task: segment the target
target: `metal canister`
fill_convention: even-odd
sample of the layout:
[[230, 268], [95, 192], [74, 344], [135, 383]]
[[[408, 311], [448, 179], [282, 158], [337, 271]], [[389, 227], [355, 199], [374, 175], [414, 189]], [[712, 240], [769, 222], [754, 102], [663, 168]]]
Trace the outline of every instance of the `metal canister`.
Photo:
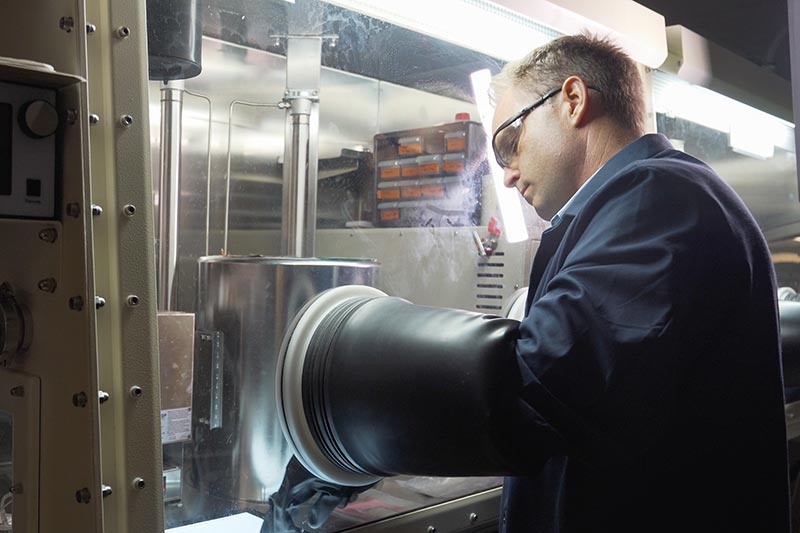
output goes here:
[[284, 334], [294, 317], [311, 298], [327, 289], [343, 285], [374, 285], [378, 264], [370, 260], [266, 257], [211, 256], [199, 259], [197, 327], [192, 423], [191, 463], [184, 485], [193, 493], [191, 507], [200, 506], [209, 514], [229, 514], [233, 508], [243, 509], [257, 507], [280, 487], [291, 454], [283, 435], [277, 415], [275, 381], [277, 359]]

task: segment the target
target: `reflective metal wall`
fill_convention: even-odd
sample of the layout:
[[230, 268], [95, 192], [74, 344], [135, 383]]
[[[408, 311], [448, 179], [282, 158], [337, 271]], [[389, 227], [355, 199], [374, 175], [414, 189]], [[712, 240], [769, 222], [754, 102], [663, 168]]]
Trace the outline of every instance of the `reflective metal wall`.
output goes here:
[[[242, 103], [274, 104], [282, 98], [285, 85], [286, 58], [268, 52], [250, 49], [210, 38], [203, 38], [204, 71], [199, 77], [185, 81], [186, 90], [211, 98], [211, 118], [207, 101], [187, 93], [184, 98], [179, 226], [179, 263], [176, 283], [178, 290], [177, 309], [193, 311], [196, 282], [195, 260], [206, 253], [206, 207], [209, 174], [208, 165], [209, 125], [211, 134], [209, 225], [208, 253], [220, 253], [224, 243], [226, 180], [230, 174], [229, 236], [227, 252], [235, 254], [278, 254], [280, 250], [279, 234], [285, 110], [251, 106]], [[468, 112], [477, 120], [477, 110], [470, 102], [330, 69], [322, 69], [319, 129], [320, 189], [318, 200], [319, 226], [324, 227], [369, 226], [374, 213], [374, 163], [369, 159], [375, 133], [453, 122], [456, 113]], [[158, 161], [160, 107], [159, 83], [150, 82], [152, 161]], [[323, 234], [317, 240], [318, 256], [341, 256], [338, 245]], [[484, 221], [496, 214], [493, 195], [482, 197]], [[531, 211], [528, 220], [533, 228], [540, 227], [536, 217]], [[372, 257], [368, 247], [358, 257]], [[153, 174], [157, 180], [158, 168], [154, 162]], [[436, 255], [447, 257], [440, 248]]]

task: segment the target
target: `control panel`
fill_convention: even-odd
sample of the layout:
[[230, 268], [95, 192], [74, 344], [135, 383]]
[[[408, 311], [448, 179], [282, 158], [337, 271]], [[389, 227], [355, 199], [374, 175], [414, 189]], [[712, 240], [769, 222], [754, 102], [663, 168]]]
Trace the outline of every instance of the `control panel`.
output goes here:
[[54, 219], [57, 193], [57, 143], [60, 121], [56, 106], [56, 90], [13, 83], [0, 83], [0, 217], [43, 219]]

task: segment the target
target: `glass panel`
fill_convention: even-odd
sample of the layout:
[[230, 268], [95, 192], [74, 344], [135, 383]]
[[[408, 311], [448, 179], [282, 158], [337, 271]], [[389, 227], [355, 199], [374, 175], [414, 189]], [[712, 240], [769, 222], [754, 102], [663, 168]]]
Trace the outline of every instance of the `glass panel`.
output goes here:
[[[191, 439], [163, 446], [166, 528], [178, 531], [260, 531], [262, 517], [276, 512], [269, 501], [282, 486], [297, 489], [304, 475], [290, 458], [276, 421], [274, 381], [275, 365], [282, 335], [294, 314], [311, 296], [331, 286], [348, 283], [374, 284], [389, 294], [420, 303], [498, 312], [505, 298], [527, 282], [530, 250], [526, 238], [515, 249], [501, 242], [496, 261], [478, 257], [475, 240], [495, 238], [486, 231], [492, 218], [502, 218], [487, 162], [486, 139], [469, 76], [479, 69], [497, 73], [507, 57], [515, 57], [556, 36], [554, 32], [483, 0], [448, 0], [433, 19], [405, 12], [403, 25], [386, 22], [379, 8], [370, 17], [331, 3], [308, 0], [213, 0], [204, 4], [201, 75], [170, 85], [183, 88], [177, 288], [177, 310], [197, 313], [192, 389]], [[289, 129], [286, 109], [276, 107], [287, 91], [287, 70], [299, 68], [286, 43], [294, 35], [320, 35], [321, 64], [307, 66], [320, 72], [318, 114], [312, 112], [309, 129], [318, 151], [316, 217], [318, 257], [377, 258], [383, 267], [342, 264], [322, 266], [305, 257], [289, 269], [280, 256], [285, 153]], [[336, 508], [319, 531], [337, 531], [498, 487], [501, 478], [396, 477], [381, 481], [344, 508]], [[153, 172], [156, 185], [159, 178], [162, 83], [150, 82], [150, 100]], [[306, 496], [284, 506], [295, 527], [309, 527], [311, 508], [319, 499]], [[524, 222], [533, 236], [542, 231], [543, 223], [514, 195], [517, 210], [524, 205]], [[526, 37], [509, 41], [476, 36], [475, 28], [485, 28]], [[224, 251], [225, 257], [197, 260]], [[238, 263], [231, 254], [250, 258]]]

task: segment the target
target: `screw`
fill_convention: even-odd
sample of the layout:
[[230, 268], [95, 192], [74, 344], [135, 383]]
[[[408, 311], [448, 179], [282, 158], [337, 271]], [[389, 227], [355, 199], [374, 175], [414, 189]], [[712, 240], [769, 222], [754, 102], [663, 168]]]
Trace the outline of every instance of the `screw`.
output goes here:
[[427, 533], [436, 533], [437, 530], [436, 527], [432, 526], [428, 526], [427, 531]]
[[83, 307], [83, 300], [81, 296], [74, 296], [69, 299], [69, 306], [71, 310], [76, 311], [81, 311]]
[[25, 391], [23, 386], [14, 386], [10, 391], [11, 396], [21, 398], [25, 396]]
[[88, 398], [85, 392], [81, 391], [81, 392], [74, 394], [72, 398], [73, 406], [83, 408], [88, 404]]
[[124, 127], [128, 127], [132, 125], [134, 121], [133, 117], [130, 115], [126, 114], [121, 116], [119, 120], [120, 124]]
[[126, 26], [122, 26], [117, 29], [117, 35], [120, 39], [124, 39], [130, 36], [131, 31], [129, 27]]
[[136, 398], [141, 398], [143, 395], [143, 391], [141, 387], [139, 386], [134, 386], [132, 387], [131, 387], [129, 392], [130, 392], [131, 397]]
[[112, 495], [113, 491], [112, 487], [111, 487], [107, 485], [102, 485], [102, 495], [104, 498]]
[[53, 278], [47, 278], [39, 281], [38, 286], [39, 289], [45, 292], [51, 293], [55, 292], [57, 285], [57, 281]]
[[103, 391], [98, 391], [98, 393], [99, 403], [102, 404], [106, 402], [110, 399], [110, 395], [107, 392]]
[[41, 240], [50, 243], [54, 243], [57, 239], [57, 232], [55, 228], [45, 228], [40, 231], [38, 235]]
[[66, 214], [71, 217], [76, 218], [80, 215], [80, 205], [77, 203], [69, 203], [66, 207]]
[[91, 208], [93, 217], [94, 216], [100, 216], [103, 212], [103, 210], [101, 206], [94, 204], [92, 204]]
[[140, 300], [138, 296], [136, 295], [129, 295], [126, 300], [127, 305], [131, 307], [135, 307], [139, 305], [140, 304]]
[[90, 23], [86, 25], [86, 28], [87, 34], [91, 34], [96, 32], [96, 25]]
[[132, 482], [133, 487], [137, 489], [141, 490], [145, 488], [146, 484], [143, 478], [139, 477], [136, 477]]
[[100, 296], [95, 296], [95, 303], [96, 309], [99, 309], [105, 306], [106, 302], [105, 298], [104, 298]]
[[67, 16], [60, 18], [59, 23], [59, 28], [67, 33], [70, 33], [74, 27], [74, 21], [73, 17]]
[[94, 113], [93, 113], [89, 115], [89, 119], [90, 125], [95, 125], [99, 123], [100, 119], [99, 115]]
[[470, 512], [469, 519], [471, 523], [475, 523], [478, 519], [478, 516], [475, 512], [471, 513]]
[[85, 487], [75, 492], [77, 502], [87, 504], [91, 501], [91, 494], [88, 488]]
[[66, 120], [69, 125], [74, 125], [77, 121], [78, 116], [78, 112], [75, 108], [71, 108], [67, 110], [66, 115]]
[[125, 216], [130, 217], [134, 216], [136, 212], [136, 208], [133, 204], [128, 204], [123, 207], [123, 213]]

